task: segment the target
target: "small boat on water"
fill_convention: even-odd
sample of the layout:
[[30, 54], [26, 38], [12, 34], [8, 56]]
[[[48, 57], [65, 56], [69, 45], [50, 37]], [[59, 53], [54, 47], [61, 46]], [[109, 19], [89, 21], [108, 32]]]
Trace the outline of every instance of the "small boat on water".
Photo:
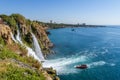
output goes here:
[[78, 65], [74, 67], [80, 69], [84, 69], [88, 68], [86, 64], [81, 64], [83, 65]]

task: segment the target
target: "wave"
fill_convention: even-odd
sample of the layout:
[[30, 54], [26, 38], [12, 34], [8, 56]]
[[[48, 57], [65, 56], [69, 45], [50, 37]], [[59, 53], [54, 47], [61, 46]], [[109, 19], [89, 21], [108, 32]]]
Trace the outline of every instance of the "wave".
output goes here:
[[96, 61], [98, 62], [94, 62], [87, 64], [88, 68], [93, 68], [93, 67], [105, 65], [107, 63], [104, 61]]
[[115, 66], [117, 64], [113, 63], [110, 63], [110, 66]]
[[88, 53], [90, 52], [86, 50], [87, 51], [82, 51], [78, 53], [75, 54], [77, 55], [73, 55], [69, 57], [65, 58], [60, 58], [51, 60], [47, 60], [43, 63], [43, 67], [49, 68], [47, 67], [52, 67], [52, 68], [57, 70], [58, 74], [66, 74], [64, 75], [72, 73], [78, 73], [78, 70], [75, 68], [73, 67], [78, 63], [87, 63], [85, 62], [90, 61], [91, 58], [96, 57], [96, 56], [97, 55], [92, 52]]
[[73, 64], [80, 62], [84, 62], [88, 60], [88, 57], [84, 55], [80, 56], [74, 55], [74, 56], [67, 58], [62, 58], [51, 60], [47, 60], [43, 63], [43, 67], [53, 67], [53, 69], [56, 69], [59, 75], [60, 74], [66, 74], [73, 73], [77, 73], [76, 69], [74, 68], [72, 68], [74, 67], [70, 65]]
[[[100, 66], [108, 65], [109, 66], [115, 66], [115, 64], [113, 63], [108, 63], [102, 60], [98, 61], [92, 62], [92, 59], [98, 56], [96, 52], [96, 51], [91, 52], [87, 50], [84, 51], [82, 51], [78, 53], [75, 54], [77, 55], [73, 55], [69, 57], [65, 58], [59, 58], [51, 60], [47, 60], [43, 63], [43, 67], [47, 67], [45, 68], [49, 67], [53, 67], [51, 68], [56, 69], [58, 74], [64, 74], [65, 75], [69, 74], [73, 73], [71, 74], [79, 73], [81, 71], [83, 70], [79, 70], [73, 67], [76, 65], [78, 65], [83, 63], [87, 64], [88, 68], [88, 69], [93, 68]], [[108, 52], [108, 50], [106, 49], [102, 52], [104, 52], [104, 54]]]
[[104, 61], [98, 61], [94, 62], [87, 64], [88, 68], [92, 68], [105, 65], [111, 66], [115, 66], [117, 64], [113, 63], [108, 63]]

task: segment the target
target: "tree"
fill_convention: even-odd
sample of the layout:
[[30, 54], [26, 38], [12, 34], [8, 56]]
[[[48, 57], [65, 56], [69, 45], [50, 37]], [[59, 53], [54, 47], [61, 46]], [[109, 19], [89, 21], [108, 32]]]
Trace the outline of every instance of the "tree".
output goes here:
[[8, 22], [9, 26], [13, 27], [17, 27], [15, 26], [17, 25], [15, 19], [13, 17], [9, 17], [8, 20]]
[[20, 14], [13, 14], [10, 16], [15, 18], [13, 19], [15, 19], [17, 23], [24, 24], [26, 23], [26, 21], [25, 17]]
[[9, 17], [9, 16], [2, 14], [0, 16], [3, 20], [3, 21], [8, 22], [9, 20], [8, 21]]

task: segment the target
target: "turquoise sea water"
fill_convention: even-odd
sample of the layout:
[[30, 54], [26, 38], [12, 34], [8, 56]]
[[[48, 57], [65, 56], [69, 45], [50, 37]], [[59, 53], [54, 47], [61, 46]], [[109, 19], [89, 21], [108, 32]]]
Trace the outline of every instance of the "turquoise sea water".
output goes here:
[[[76, 31], [72, 31], [72, 28], [66, 28], [49, 30], [51, 33], [51, 35], [49, 35], [50, 40], [54, 43], [54, 47], [53, 49], [56, 53], [48, 56], [48, 61], [45, 62], [44, 65], [49, 67], [51, 66], [58, 71], [57, 72], [57, 73], [61, 80], [120, 80], [120, 39], [120, 27], [110, 26], [112, 27], [107, 27], [89, 28], [74, 28], [75, 30]], [[88, 69], [84, 70], [77, 69], [73, 66], [81, 64], [86, 64], [88, 65]]]

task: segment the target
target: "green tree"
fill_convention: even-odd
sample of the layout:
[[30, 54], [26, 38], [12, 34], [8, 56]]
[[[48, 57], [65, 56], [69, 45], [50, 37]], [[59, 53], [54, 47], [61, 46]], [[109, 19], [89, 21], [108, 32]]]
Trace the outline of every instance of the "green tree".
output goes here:
[[15, 28], [16, 26], [16, 22], [14, 18], [13, 17], [9, 17], [8, 19], [8, 23], [10, 27], [11, 26]]
[[15, 18], [13, 19], [15, 19], [17, 23], [21, 24], [25, 24], [26, 22], [26, 21], [25, 17], [20, 14], [13, 14], [10, 16]]
[[0, 17], [4, 20], [2, 21], [8, 22], [9, 20], [8, 21], [9, 18], [10, 17], [4, 14], [1, 14]]

